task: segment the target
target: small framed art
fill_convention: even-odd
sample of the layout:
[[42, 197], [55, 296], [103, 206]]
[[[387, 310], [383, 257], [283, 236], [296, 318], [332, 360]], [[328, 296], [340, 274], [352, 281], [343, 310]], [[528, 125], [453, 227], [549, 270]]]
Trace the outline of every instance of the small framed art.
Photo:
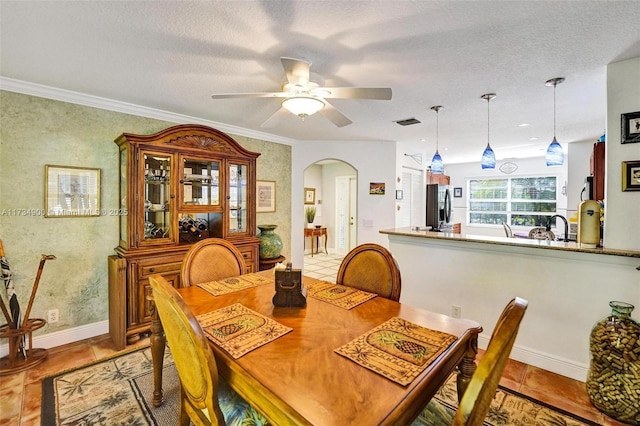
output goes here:
[[385, 193], [385, 187], [386, 187], [385, 183], [380, 183], [370, 182], [370, 189], [369, 193], [372, 195], [384, 195]]
[[315, 204], [315, 188], [304, 188], [304, 204]]
[[276, 210], [275, 206], [276, 200], [276, 185], [275, 181], [256, 181], [257, 192], [257, 200], [256, 211], [257, 213], [268, 212], [275, 212]]
[[77, 217], [100, 216], [100, 168], [86, 168], [67, 166], [45, 165], [45, 217]]
[[461, 198], [462, 196], [462, 187], [454, 187], [454, 197], [457, 198]]
[[626, 161], [622, 162], [622, 191], [640, 191], [640, 159], [635, 161]]
[[640, 111], [636, 112], [621, 114], [621, 132], [622, 138], [621, 143], [640, 143]]

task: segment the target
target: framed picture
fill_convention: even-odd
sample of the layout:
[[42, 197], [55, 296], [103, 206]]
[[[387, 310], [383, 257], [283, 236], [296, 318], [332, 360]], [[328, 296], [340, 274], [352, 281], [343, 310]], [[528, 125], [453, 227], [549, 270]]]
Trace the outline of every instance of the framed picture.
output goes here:
[[454, 187], [454, 197], [457, 198], [461, 198], [462, 196], [462, 187]]
[[639, 112], [627, 113], [621, 115], [621, 131], [622, 139], [621, 143], [640, 143], [640, 110]]
[[256, 213], [269, 212], [275, 212], [276, 210], [275, 206], [276, 200], [276, 181], [256, 181], [256, 195], [257, 193], [256, 202], [257, 202], [256, 209]]
[[622, 191], [640, 191], [640, 159], [635, 161], [628, 161], [622, 162]]
[[94, 168], [84, 168], [67, 166], [45, 165], [45, 217], [67, 217], [100, 216], [100, 169]]
[[384, 195], [385, 193], [385, 183], [378, 183], [370, 182], [370, 192], [368, 192], [372, 195]]
[[396, 190], [396, 200], [403, 200], [403, 190]]
[[315, 188], [304, 188], [304, 204], [315, 204]]

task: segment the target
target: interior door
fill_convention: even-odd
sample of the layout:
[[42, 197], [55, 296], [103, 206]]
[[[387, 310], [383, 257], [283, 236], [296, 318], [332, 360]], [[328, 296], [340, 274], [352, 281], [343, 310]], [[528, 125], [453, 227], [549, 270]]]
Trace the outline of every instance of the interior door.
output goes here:
[[354, 176], [336, 176], [336, 232], [335, 249], [337, 254], [345, 254], [357, 245], [357, 178]]

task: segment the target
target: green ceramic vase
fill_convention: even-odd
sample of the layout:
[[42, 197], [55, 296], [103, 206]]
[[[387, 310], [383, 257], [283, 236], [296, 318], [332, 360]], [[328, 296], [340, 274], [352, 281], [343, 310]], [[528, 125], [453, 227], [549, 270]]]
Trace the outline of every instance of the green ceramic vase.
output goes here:
[[273, 231], [277, 228], [277, 225], [257, 225], [261, 233], [257, 236], [260, 238], [259, 253], [260, 259], [273, 259], [279, 257], [283, 247], [283, 243], [280, 236]]

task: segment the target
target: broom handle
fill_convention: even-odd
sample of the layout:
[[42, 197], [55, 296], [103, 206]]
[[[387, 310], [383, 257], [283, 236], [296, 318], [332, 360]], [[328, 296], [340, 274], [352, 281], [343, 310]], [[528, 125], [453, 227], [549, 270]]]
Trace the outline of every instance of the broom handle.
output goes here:
[[22, 328], [25, 329], [28, 322], [29, 316], [35, 296], [38, 286], [39, 282], [44, 266], [44, 265], [47, 260], [53, 260], [57, 258], [53, 255], [45, 255], [43, 254], [40, 261], [38, 270], [36, 278], [31, 294], [27, 309], [24, 315], [23, 323]]
[[[10, 328], [13, 328], [10, 326], [14, 323], [13, 322], [5, 304], [3, 299], [1, 298], [0, 297], [1, 306], [3, 314]], [[4, 248], [3, 250], [2, 240], [0, 240], [0, 257], [4, 257], [5, 255]]]

